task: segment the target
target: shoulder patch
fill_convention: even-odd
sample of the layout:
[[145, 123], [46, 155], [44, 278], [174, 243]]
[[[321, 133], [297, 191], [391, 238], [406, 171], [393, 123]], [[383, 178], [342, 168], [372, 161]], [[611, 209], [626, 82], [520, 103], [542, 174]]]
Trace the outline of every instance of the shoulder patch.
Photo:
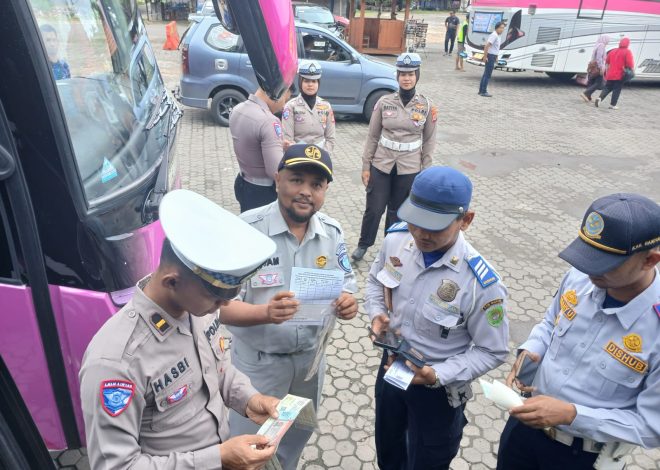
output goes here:
[[491, 266], [479, 255], [473, 257], [468, 260], [469, 265], [481, 286], [485, 288], [486, 287], [499, 281], [500, 279]]
[[101, 405], [104, 411], [112, 417], [117, 417], [128, 408], [135, 393], [135, 384], [129, 381], [117, 379], [106, 380], [101, 383], [100, 392]]
[[282, 132], [281, 126], [279, 122], [275, 122], [273, 123], [274, 131], [275, 133], [278, 138], [281, 138], [283, 133]]
[[660, 318], [660, 303], [656, 304], [653, 307], [659, 318]]
[[336, 251], [337, 261], [340, 268], [347, 273], [352, 272], [352, 266], [349, 259], [347, 252], [345, 243], [338, 243]]
[[407, 222], [400, 221], [390, 226], [386, 231], [386, 233], [401, 232], [406, 232], [408, 231], [408, 227]]
[[290, 111], [288, 105], [286, 105], [282, 113], [282, 119], [287, 121], [290, 115]]

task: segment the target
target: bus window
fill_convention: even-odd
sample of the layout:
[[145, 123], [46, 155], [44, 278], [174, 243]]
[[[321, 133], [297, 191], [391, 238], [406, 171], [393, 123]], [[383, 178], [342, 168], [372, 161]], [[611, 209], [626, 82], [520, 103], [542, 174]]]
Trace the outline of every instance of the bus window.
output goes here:
[[[135, 0], [78, 0], [74, 2], [64, 2], [60, 0], [30, 0], [42, 37], [47, 57], [52, 69], [74, 152], [79, 174], [89, 207], [108, 199], [114, 194], [142, 181], [155, 171], [166, 146], [166, 139], [156, 139], [158, 144], [147, 143], [147, 121], [156, 122], [152, 116], [159, 113], [164, 88], [138, 14]], [[168, 132], [160, 128], [155, 131], [162, 135]]]

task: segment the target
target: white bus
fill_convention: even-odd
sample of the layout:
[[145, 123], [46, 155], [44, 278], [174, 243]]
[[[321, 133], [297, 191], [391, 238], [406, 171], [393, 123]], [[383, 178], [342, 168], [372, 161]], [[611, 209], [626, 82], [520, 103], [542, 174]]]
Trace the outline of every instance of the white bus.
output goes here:
[[507, 70], [528, 70], [546, 72], [549, 76], [559, 78], [570, 78], [577, 73], [585, 73], [594, 46], [599, 36], [605, 34], [611, 38], [608, 50], [618, 47], [619, 39], [626, 35], [631, 40], [630, 47], [635, 60], [635, 76], [660, 78], [660, 0], [472, 0], [466, 46], [469, 63], [480, 63], [486, 40], [497, 22], [502, 21], [507, 25], [501, 39], [501, 49], [496, 67]]

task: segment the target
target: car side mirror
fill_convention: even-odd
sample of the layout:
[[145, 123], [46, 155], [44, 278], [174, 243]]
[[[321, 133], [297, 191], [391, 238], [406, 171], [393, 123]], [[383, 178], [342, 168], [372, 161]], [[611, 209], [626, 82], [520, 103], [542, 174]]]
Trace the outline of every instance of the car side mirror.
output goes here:
[[351, 54], [351, 63], [353, 64], [358, 63], [360, 62], [358, 56], [355, 54]]

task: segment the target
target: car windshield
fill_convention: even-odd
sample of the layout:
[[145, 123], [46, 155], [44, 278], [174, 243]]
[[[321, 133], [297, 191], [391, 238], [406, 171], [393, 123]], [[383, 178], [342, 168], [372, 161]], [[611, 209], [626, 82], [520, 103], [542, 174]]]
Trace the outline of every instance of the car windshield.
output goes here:
[[159, 138], [147, 140], [148, 131], [162, 118], [161, 105], [165, 95], [153, 52], [147, 40], [143, 25], [138, 15], [135, 0], [80, 0], [64, 2], [60, 0], [29, 0], [37, 19], [48, 61], [57, 89], [71, 139], [80, 178], [90, 205], [142, 179], [154, 170], [166, 145], [166, 131], [158, 130]]
[[334, 24], [334, 18], [331, 12], [325, 8], [313, 6], [298, 6], [295, 12], [295, 16], [305, 21], [313, 23], [322, 24]]

